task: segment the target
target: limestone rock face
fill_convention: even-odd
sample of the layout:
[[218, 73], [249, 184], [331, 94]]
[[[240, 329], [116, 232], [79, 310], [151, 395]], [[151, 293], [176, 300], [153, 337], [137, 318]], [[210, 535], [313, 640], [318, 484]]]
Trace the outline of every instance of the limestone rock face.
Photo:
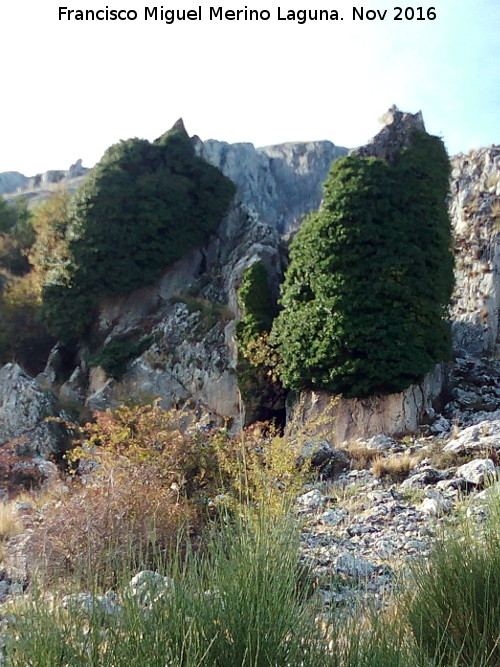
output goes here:
[[[65, 376], [59, 396], [71, 402], [86, 401], [89, 408], [102, 409], [120, 402], [130, 394], [161, 397], [165, 406], [189, 404], [220, 415], [241, 419], [241, 407], [235, 372], [236, 360], [235, 323], [239, 316], [237, 293], [244, 271], [255, 262], [262, 261], [267, 269], [273, 292], [277, 297], [285, 263], [284, 240], [299, 227], [302, 216], [321, 204], [322, 186], [332, 162], [348, 151], [327, 141], [293, 143], [257, 148], [248, 143], [231, 144], [212, 140], [204, 142], [195, 137], [193, 141], [197, 153], [237, 183], [237, 195], [227, 215], [206, 245], [191, 252], [164, 273], [157, 283], [121, 298], [103, 301], [95, 331], [97, 339], [107, 342], [121, 335], [151, 336], [150, 348], [132, 362], [119, 382], [105, 377], [101, 371], [92, 371], [83, 363]], [[498, 313], [500, 305], [500, 254], [498, 240], [500, 201], [500, 147], [496, 146], [453, 158], [450, 209], [455, 234], [456, 282], [452, 315], [455, 353], [479, 356], [494, 352], [498, 342]], [[392, 434], [414, 429], [422, 415], [429, 410], [443, 380], [442, 368], [437, 368], [423, 383], [400, 394], [362, 401], [339, 401], [332, 414], [337, 423], [335, 444], [352, 437], [368, 437], [382, 433]], [[408, 143], [414, 130], [426, 131], [421, 114], [406, 114], [393, 106], [382, 119], [383, 128], [366, 146], [353, 150], [354, 154], [391, 160]], [[0, 173], [0, 193], [21, 188], [33, 204], [43, 199], [60, 180], [72, 189], [84, 180], [87, 171], [78, 160], [68, 171], [51, 172], [29, 179], [15, 172]], [[311, 393], [307, 399], [302, 396], [303, 406], [290, 408], [289, 417], [316, 419], [331, 397]], [[482, 393], [483, 410], [493, 410], [498, 400], [496, 384]], [[476, 393], [460, 391], [454, 398], [459, 412], [473, 399], [476, 410]]]
[[139, 290], [124, 298], [103, 301], [96, 332], [108, 341], [120, 335], [148, 331], [153, 342], [148, 350], [130, 364], [129, 369], [119, 382], [101, 382], [100, 387], [89, 387], [86, 406], [99, 409], [119, 403], [123, 395], [158, 396], [165, 407], [191, 405], [224, 417], [233, 417], [236, 426], [244, 420], [235, 371], [237, 357], [234, 331], [239, 312], [237, 293], [244, 271], [259, 260], [266, 266], [271, 289], [277, 298], [284, 267], [281, 235], [289, 233], [298, 223], [302, 215], [320, 203], [321, 185], [333, 160], [347, 151], [328, 142], [296, 143], [257, 149], [250, 144], [231, 145], [214, 141], [204, 143], [194, 138], [195, 148], [200, 155], [219, 168], [238, 185], [238, 190], [230, 210], [206, 246], [192, 251], [168, 270], [156, 285]]
[[239, 194], [244, 203], [255, 210], [260, 220], [274, 226], [283, 237], [299, 227], [302, 215], [318, 207], [322, 198], [322, 185], [326, 178], [332, 162], [349, 151], [345, 148], [336, 146], [328, 141], [319, 141], [303, 143], [287, 143], [255, 149], [251, 143], [230, 144], [223, 142], [210, 140], [203, 143], [199, 141], [195, 143], [198, 154], [218, 168], [237, 185]]
[[22, 174], [18, 172], [9, 171], [11, 172], [6, 172], [0, 173], [0, 194], [16, 192], [19, 189], [25, 187], [29, 179]]
[[0, 195], [3, 194], [8, 201], [13, 201], [18, 195], [27, 198], [30, 208], [45, 200], [54, 190], [62, 186], [66, 188], [71, 192], [75, 191], [83, 181], [85, 176], [91, 170], [82, 166], [82, 160], [78, 159], [68, 170], [50, 170], [31, 177], [27, 177], [17, 172], [6, 172], [0, 173]]
[[425, 126], [421, 112], [414, 114], [402, 112], [394, 105], [384, 114], [380, 120], [382, 127], [379, 133], [364, 146], [352, 150], [349, 154], [364, 157], [375, 157], [391, 162], [401, 153], [402, 149], [411, 145], [412, 134], [416, 131], [425, 132]]
[[308, 433], [322, 434], [336, 446], [348, 441], [375, 436], [379, 434], [402, 434], [409, 431], [415, 431], [426, 411], [441, 394], [444, 381], [444, 367], [436, 366], [434, 370], [425, 377], [421, 384], [413, 385], [403, 392], [395, 394], [376, 396], [364, 399], [339, 399], [326, 392], [304, 392], [291, 401], [287, 414], [288, 431], [292, 434], [297, 430], [302, 431], [305, 427]]
[[454, 157], [452, 161], [452, 175], [450, 205], [450, 214], [454, 230], [455, 270], [456, 285], [453, 299], [452, 314], [453, 347], [458, 354], [468, 353], [475, 356], [492, 355], [498, 350], [499, 336], [500, 283], [500, 146], [492, 146]]
[[98, 326], [99, 336], [107, 335], [108, 340], [120, 335], [148, 330], [152, 341], [150, 347], [131, 364], [128, 371], [118, 383], [101, 382], [87, 398], [87, 406], [101, 409], [119, 402], [122, 395], [159, 396], [164, 407], [190, 405], [221, 416], [234, 418], [238, 423], [242, 416], [236, 376], [236, 346], [234, 338], [235, 319], [238, 315], [237, 291], [244, 271], [255, 262], [262, 261], [267, 268], [270, 281], [276, 293], [282, 272], [279, 235], [275, 228], [261, 221], [257, 214], [240, 201], [235, 201], [216, 233], [205, 247], [193, 250], [171, 267], [154, 286], [141, 289], [121, 299], [111, 299], [102, 303]]
[[17, 441], [17, 450], [20, 454], [47, 458], [51, 453], [59, 453], [64, 442], [64, 432], [58, 424], [44, 421], [47, 417], [56, 416], [55, 399], [52, 395], [42, 391], [37, 381], [28, 375], [16, 364], [8, 364], [0, 369], [0, 444], [13, 440]]

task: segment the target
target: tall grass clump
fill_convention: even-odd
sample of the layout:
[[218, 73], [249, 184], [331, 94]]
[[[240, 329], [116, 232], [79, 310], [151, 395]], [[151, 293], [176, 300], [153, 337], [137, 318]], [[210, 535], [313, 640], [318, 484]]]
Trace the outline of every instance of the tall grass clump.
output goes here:
[[88, 613], [77, 607], [63, 609], [60, 603], [50, 602], [42, 596], [30, 605], [17, 611], [15, 638], [7, 641], [6, 664], [12, 667], [31, 665], [42, 667], [93, 665], [119, 667], [132, 664], [142, 667], [192, 667], [200, 665], [223, 667], [318, 666], [324, 664], [323, 631], [315, 621], [315, 607], [309, 600], [310, 588], [303, 584], [303, 569], [299, 560], [297, 527], [287, 519], [261, 515], [241, 518], [215, 530], [202, 552], [190, 551], [160, 564], [172, 582], [156, 600], [134, 597], [123, 584], [118, 591], [121, 611], [111, 615], [103, 613], [97, 605]]
[[477, 524], [471, 519], [465, 519], [437, 542], [428, 561], [416, 564], [412, 570], [410, 580], [411, 595], [405, 603], [408, 620], [419, 646], [441, 666], [466, 667], [497, 667], [500, 662], [500, 495], [492, 489], [488, 506], [488, 515], [484, 524]]

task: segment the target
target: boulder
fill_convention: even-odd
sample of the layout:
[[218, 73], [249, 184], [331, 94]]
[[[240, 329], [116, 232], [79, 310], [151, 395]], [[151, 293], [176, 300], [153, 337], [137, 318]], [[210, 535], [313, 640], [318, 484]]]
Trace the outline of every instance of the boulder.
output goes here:
[[369, 438], [383, 434], [389, 436], [412, 432], [416, 432], [422, 416], [442, 392], [445, 378], [445, 368], [439, 364], [423, 380], [419, 385], [413, 385], [403, 392], [395, 394], [374, 396], [364, 399], [347, 399], [336, 397], [327, 392], [319, 391], [303, 392], [297, 396], [291, 398], [287, 406], [287, 433], [291, 435], [302, 432], [304, 428], [312, 435], [324, 436], [336, 446], [340, 446], [343, 442]]
[[483, 485], [486, 481], [493, 479], [496, 471], [494, 463], [491, 459], [477, 459], [459, 467], [456, 472], [457, 477], [465, 480], [469, 484], [479, 486]]
[[486, 420], [466, 428], [459, 433], [457, 437], [453, 439], [444, 447], [444, 451], [459, 454], [464, 454], [469, 452], [489, 450], [490, 449], [500, 450], [500, 419], [496, 419], [491, 421]]
[[318, 471], [324, 477], [333, 477], [343, 472], [349, 468], [350, 461], [346, 453], [341, 450], [335, 448], [328, 440], [322, 439], [307, 441], [302, 447], [298, 462], [305, 460], [309, 460], [312, 467]]
[[139, 602], [143, 606], [150, 605], [165, 595], [175, 585], [175, 581], [156, 572], [148, 570], [143, 570], [134, 576], [129, 583], [128, 588], [128, 594]]
[[367, 561], [355, 557], [348, 553], [345, 553], [337, 558], [335, 562], [335, 567], [338, 573], [345, 574], [354, 578], [368, 578], [376, 571], [376, 567]]
[[12, 441], [16, 441], [16, 450], [18, 454], [36, 457], [47, 458], [53, 454], [61, 454], [67, 443], [67, 434], [65, 428], [59, 423], [45, 421], [49, 417], [57, 417], [58, 413], [55, 404], [55, 397], [51, 394], [43, 391], [37, 381], [22, 370], [17, 364], [9, 363], [0, 369], [0, 444]]
[[387, 451], [396, 452], [404, 450], [404, 448], [398, 441], [391, 437], [384, 434], [379, 434], [369, 439], [366, 443], [366, 448], [379, 451]]

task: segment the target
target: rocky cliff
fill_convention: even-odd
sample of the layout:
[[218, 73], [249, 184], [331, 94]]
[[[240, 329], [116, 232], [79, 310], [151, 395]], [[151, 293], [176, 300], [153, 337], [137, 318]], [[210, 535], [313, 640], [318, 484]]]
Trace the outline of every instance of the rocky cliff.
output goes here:
[[255, 262], [262, 261], [266, 267], [271, 286], [277, 297], [283, 270], [283, 250], [281, 239], [298, 226], [303, 215], [320, 204], [322, 185], [332, 161], [348, 151], [329, 142], [293, 143], [256, 149], [250, 144], [230, 144], [214, 141], [203, 143], [194, 137], [196, 152], [237, 183], [238, 191], [230, 211], [207, 246], [192, 252], [168, 271], [155, 286], [141, 290], [123, 299], [103, 302], [98, 325], [98, 335], [109, 340], [119, 335], [149, 331], [154, 342], [140, 358], [134, 361], [120, 383], [109, 379], [94, 370], [89, 373], [85, 365], [63, 385], [63, 395], [86, 396], [87, 405], [92, 408], [102, 408], [131, 393], [141, 396], [161, 396], [165, 405], [193, 405], [212, 413], [233, 418], [236, 427], [244, 419], [235, 370], [237, 357], [234, 330], [239, 313], [237, 293], [244, 271]]
[[456, 266], [456, 284], [452, 310], [454, 348], [457, 353], [465, 352], [476, 356], [497, 355], [499, 350], [500, 268], [500, 146], [493, 146], [453, 157], [452, 162], [452, 176], [450, 202], [450, 214], [454, 230]]
[[[62, 403], [83, 404], [100, 409], [119, 402], [130, 395], [147, 398], [158, 395], [165, 405], [190, 405], [210, 414], [232, 417], [236, 426], [242, 424], [243, 414], [235, 371], [236, 364], [235, 323], [239, 315], [237, 293], [244, 270], [256, 261], [263, 261], [276, 294], [285, 262], [284, 239], [297, 228], [303, 215], [321, 203], [321, 187], [332, 161], [348, 151], [329, 142], [292, 143], [256, 149], [250, 144], [231, 144], [215, 141], [201, 142], [196, 136], [193, 140], [197, 153], [219, 168], [236, 183], [238, 190], [230, 211], [206, 246], [193, 251], [169, 269], [157, 283], [125, 297], [102, 302], [94, 336], [105, 344], [121, 335], [149, 336], [149, 347], [139, 358], [132, 360], [120, 381], [107, 378], [101, 369], [90, 366], [88, 350], [81, 350], [78, 364], [68, 366], [63, 349], [56, 348], [40, 381], [57, 393]], [[499, 273], [499, 147], [492, 147], [454, 158], [449, 209], [455, 230], [456, 272], [457, 285], [453, 306], [453, 329], [456, 354], [492, 354], [498, 342]], [[357, 435], [355, 423], [368, 424], [368, 433], [413, 428], [442, 387], [440, 372], [420, 387], [389, 398], [391, 419], [384, 403], [365, 407], [349, 404], [336, 409], [345, 424], [338, 432], [348, 438]], [[400, 150], [411, 130], [424, 128], [422, 117], [391, 109], [384, 118], [382, 130], [368, 145], [355, 152], [391, 159], [398, 145]], [[313, 396], [307, 405], [321, 405]]]
[[288, 143], [255, 149], [252, 144], [243, 143], [233, 144], [211, 140], [204, 142], [195, 139], [198, 154], [217, 167], [237, 185], [240, 198], [247, 206], [255, 210], [260, 220], [276, 228], [280, 235], [285, 236], [298, 227], [303, 214], [319, 207], [322, 197], [322, 185], [334, 160], [346, 154], [349, 151], [328, 141], [319, 141], [303, 143]]

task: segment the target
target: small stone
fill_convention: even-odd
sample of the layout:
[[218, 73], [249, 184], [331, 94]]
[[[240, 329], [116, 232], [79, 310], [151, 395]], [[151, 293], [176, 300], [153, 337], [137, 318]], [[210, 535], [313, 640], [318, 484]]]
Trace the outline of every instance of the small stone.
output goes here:
[[447, 510], [449, 506], [445, 499], [441, 496], [442, 497], [425, 498], [420, 507], [421, 511], [428, 516], [432, 516], [437, 517], [442, 516]]
[[404, 447], [392, 437], [382, 434], [373, 437], [366, 443], [366, 447], [369, 449], [381, 451], [400, 451], [404, 450]]
[[297, 503], [302, 506], [309, 509], [317, 509], [322, 503], [322, 495], [318, 489], [313, 489], [297, 498]]
[[448, 433], [452, 430], [452, 426], [451, 422], [441, 415], [439, 415], [435, 421], [431, 424], [430, 428], [430, 432], [436, 435]]
[[9, 586], [9, 590], [8, 591], [10, 596], [18, 596], [23, 595], [24, 591], [24, 589], [23, 584], [22, 584], [18, 582], [14, 582]]
[[347, 510], [341, 509], [328, 509], [317, 517], [317, 523], [330, 526], [335, 526], [343, 522], [348, 515]]
[[366, 578], [372, 575], [376, 569], [374, 565], [364, 560], [359, 559], [347, 553], [345, 553], [336, 559], [335, 566], [337, 571], [348, 575], [349, 576], [359, 578]]
[[410, 540], [405, 544], [405, 548], [407, 551], [412, 550], [420, 551], [424, 551], [428, 549], [428, 545], [425, 543], [419, 540]]
[[167, 577], [163, 576], [156, 572], [148, 570], [145, 570], [140, 572], [131, 579], [128, 587], [130, 595], [138, 600], [141, 605], [149, 605], [165, 595], [166, 592], [174, 586], [174, 581]]

